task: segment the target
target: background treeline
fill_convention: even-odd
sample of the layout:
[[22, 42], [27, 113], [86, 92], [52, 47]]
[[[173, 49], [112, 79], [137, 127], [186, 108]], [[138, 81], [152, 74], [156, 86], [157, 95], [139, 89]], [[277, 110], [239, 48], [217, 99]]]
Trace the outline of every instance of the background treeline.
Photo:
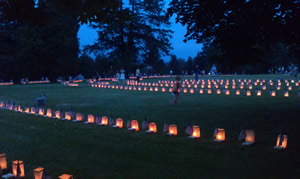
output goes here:
[[46, 76], [52, 80], [59, 75], [74, 75], [79, 73], [80, 63], [78, 58], [79, 48], [77, 36], [79, 25], [76, 19], [71, 15], [63, 13], [59, 13], [54, 7], [45, 2], [40, 1], [39, 7], [35, 8], [36, 5], [34, 1], [24, 0], [14, 0], [12, 1], [2, 1], [1, 4], [2, 7], [1, 22], [2, 23], [0, 36], [0, 78], [4, 80], [17, 80], [28, 77], [30, 79], [36, 80]]
[[268, 69], [283, 66], [287, 67], [290, 63], [299, 64], [300, 54], [300, 0], [204, 0], [198, 1], [180, 0], [174, 0], [170, 3], [168, 11], [170, 15], [176, 15], [176, 21], [187, 26], [186, 40], [194, 39], [205, 45], [204, 56], [218, 64], [220, 70], [224, 73], [240, 72], [253, 73], [266, 73]]
[[[287, 67], [291, 63], [299, 65], [300, 53], [300, 0], [280, 0], [276, 1], [266, 0], [241, 0], [235, 1], [213, 0], [194, 1], [184, 0], [174, 0], [169, 4], [167, 13], [164, 4], [171, 1], [157, 0], [52, 0], [0, 0], [0, 80], [18, 80], [22, 78], [28, 78], [34, 80], [47, 76], [50, 80], [54, 80], [59, 76], [67, 77], [82, 74], [86, 77], [91, 77], [98, 74], [102, 76], [111, 76], [123, 67], [127, 73], [133, 73], [137, 67], [150, 74], [165, 74], [172, 70], [174, 74], [181, 74], [185, 72], [192, 74], [195, 69], [196, 65], [207, 72], [214, 63], [222, 73], [266, 73], [269, 69], [283, 66]], [[185, 59], [178, 59], [170, 53], [171, 47], [170, 40], [172, 32], [169, 28], [169, 18], [172, 14], [176, 14], [176, 20], [187, 27], [186, 40], [196, 40], [204, 45], [203, 49], [196, 57]], [[99, 36], [96, 42], [81, 51], [78, 42], [77, 33], [81, 24], [89, 24], [97, 30]], [[170, 55], [170, 60], [167, 64], [161, 59]]]

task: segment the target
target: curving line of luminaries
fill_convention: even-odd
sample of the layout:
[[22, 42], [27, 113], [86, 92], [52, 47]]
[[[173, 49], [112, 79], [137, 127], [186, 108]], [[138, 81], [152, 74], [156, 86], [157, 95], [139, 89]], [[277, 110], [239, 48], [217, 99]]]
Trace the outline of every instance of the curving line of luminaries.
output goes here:
[[63, 85], [66, 86], [76, 87], [79, 86], [78, 83], [74, 82], [65, 81], [60, 83]]
[[42, 80], [40, 81], [22, 81], [21, 83], [22, 85], [31, 84], [46, 84], [51, 82], [48, 80]]
[[[18, 112], [51, 118], [70, 121], [77, 122], [83, 122], [86, 124], [96, 124], [102, 126], [109, 126], [115, 128], [123, 128], [123, 118], [116, 118], [116, 121], [111, 117], [89, 114], [87, 116], [87, 120], [85, 120], [85, 115], [82, 113], [75, 113], [72, 109], [68, 112], [64, 112], [61, 110], [56, 111], [49, 107], [46, 111], [44, 108], [30, 107], [26, 106], [23, 109], [21, 105], [18, 105], [7, 103], [0, 101], [0, 108]], [[252, 145], [255, 141], [255, 132], [252, 130], [242, 130], [239, 136], [239, 140], [244, 141], [241, 145]], [[185, 131], [188, 134], [189, 138], [200, 138], [200, 127], [196, 126], [188, 125]], [[157, 133], [157, 127], [155, 122], [149, 122], [145, 119], [142, 124], [142, 130], [146, 130], [147, 133]], [[175, 124], [168, 125], [166, 122], [164, 125], [163, 132], [169, 134], [167, 135], [175, 136], [178, 134], [177, 129], [177, 125]], [[287, 135], [279, 134], [275, 148], [280, 149], [285, 149], [287, 146]], [[225, 141], [225, 130], [221, 128], [216, 128], [214, 131], [214, 140], [218, 142]], [[140, 129], [139, 124], [137, 120], [127, 120], [127, 126], [128, 130], [133, 131], [139, 131]]]
[[[198, 81], [190, 80], [190, 82], [187, 80], [183, 81], [179, 92], [194, 94], [194, 93], [205, 94], [220, 94], [231, 95], [232, 93], [239, 96], [244, 92], [246, 96], [252, 96], [253, 92], [257, 96], [262, 96], [262, 91], [269, 89], [269, 96], [276, 96], [276, 90], [278, 91], [282, 90], [283, 97], [290, 97], [289, 91], [293, 91], [293, 84], [295, 88], [299, 87], [300, 79], [298, 82], [294, 80], [277, 80], [277, 84], [271, 80], [268, 81], [268, 85], [266, 84], [266, 80], [258, 80], [254, 81], [244, 79], [246, 80], [237, 80], [237, 84], [233, 79], [230, 84], [229, 80], [223, 81], [225, 80], [202, 80]], [[145, 91], [156, 92], [173, 92], [173, 88], [175, 83], [174, 81], [158, 81], [158, 83], [152, 82], [139, 82], [130, 80], [126, 82], [126, 85], [118, 84], [112, 84], [108, 82], [89, 80], [89, 86], [97, 88], [105, 88], [121, 90]], [[298, 91], [298, 95], [300, 95], [300, 91]], [[282, 85], [283, 82], [286, 85]]]
[[7, 86], [14, 85], [14, 83], [12, 82], [2, 82], [4, 83], [0, 83], [0, 86]]
[[[42, 81], [29, 81], [25, 82], [27, 81], [22, 81], [20, 84], [24, 85], [29, 84], [46, 84], [51, 82], [48, 80], [44, 80]], [[14, 82], [3, 82], [5, 83], [0, 83], [0, 86], [7, 86], [14, 85]]]
[[[232, 85], [232, 89], [235, 89], [237, 85], [238, 87], [239, 85], [240, 89], [244, 89], [244, 86], [249, 87], [249, 89], [253, 88], [253, 86], [260, 86], [263, 88], [267, 85], [279, 87], [283, 84], [284, 82], [287, 87], [291, 85], [291, 84], [295, 84], [295, 86], [299, 86], [300, 80], [291, 79], [289, 80], [280, 80], [282, 79], [274, 80], [269, 80], [261, 79], [263, 80], [257, 79], [258, 80], [246, 79], [239, 79], [235, 80], [235, 79], [230, 80], [226, 79], [227, 80], [221, 79], [205, 79], [197, 80], [199, 81], [185, 79], [180, 83], [182, 83], [181, 87], [185, 87], [186, 85], [189, 89], [190, 88], [192, 87], [197, 88], [197, 86], [203, 86], [207, 85], [207, 87], [214, 85], [217, 89], [219, 86], [227, 89], [228, 88]], [[127, 80], [126, 83], [128, 85], [144, 86], [163, 87], [167, 87], [171, 86], [172, 88], [175, 81], [169, 80], [158, 80], [158, 82], [138, 82], [134, 80]], [[89, 85], [90, 84], [96, 84], [101, 81], [101, 84], [109, 84], [109, 82], [107, 81], [88, 80]]]
[[[86, 124], [96, 124], [102, 126], [109, 126], [115, 128], [123, 128], [123, 118], [118, 118], [115, 120], [111, 117], [96, 115], [89, 114], [85, 122], [83, 113], [75, 113], [72, 109], [68, 112], [63, 113], [62, 111], [55, 111], [49, 107], [45, 112], [44, 108], [28, 107], [24, 107], [24, 111], [20, 104], [18, 105], [1, 102], [0, 103], [0, 108], [18, 112], [51, 118], [76, 122], [83, 122]], [[6, 154], [0, 154], [0, 171], [3, 170], [7, 177], [25, 177], [24, 163], [20, 160], [16, 160], [12, 162], [12, 174], [7, 172]], [[251, 145], [255, 143], [255, 130], [242, 130], [238, 138], [245, 146]], [[200, 138], [200, 127], [196, 126], [188, 125], [185, 131], [188, 135], [189, 138], [196, 139]], [[288, 137], [282, 133], [277, 136], [276, 146], [275, 144], [274, 149], [283, 149], [287, 148], [287, 143]], [[142, 130], [144, 130], [148, 133], [157, 133], [157, 126], [155, 122], [149, 122], [145, 119], [142, 124]], [[163, 132], [170, 136], [174, 136], [178, 135], [177, 126], [176, 124], [169, 124], [165, 123], [163, 128]], [[215, 128], [213, 136], [214, 141], [219, 142], [225, 141], [225, 129], [221, 128]], [[140, 130], [139, 124], [137, 120], [127, 120], [127, 126], [128, 130], [136, 132]], [[35, 179], [42, 179], [45, 175], [43, 167], [39, 167], [33, 170]], [[70, 179], [74, 177], [69, 174], [63, 174], [57, 178], [64, 179]]]

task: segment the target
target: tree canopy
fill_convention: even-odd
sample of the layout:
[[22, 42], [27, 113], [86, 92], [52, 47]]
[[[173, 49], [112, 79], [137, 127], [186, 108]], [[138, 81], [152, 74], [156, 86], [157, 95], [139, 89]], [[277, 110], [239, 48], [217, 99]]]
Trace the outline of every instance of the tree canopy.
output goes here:
[[[290, 55], [297, 57], [293, 62], [299, 62], [300, 23], [300, 0], [238, 0], [234, 1], [214, 0], [203, 0], [199, 1], [193, 0], [172, 0], [168, 11], [169, 15], [176, 14], [176, 21], [186, 26], [187, 31], [185, 35], [185, 40], [195, 40], [199, 43], [203, 43], [211, 48], [220, 49], [222, 54], [219, 62], [224, 66], [223, 70], [229, 72], [235, 70], [244, 65], [256, 65], [262, 63], [266, 55], [272, 53], [272, 49], [279, 44], [283, 44], [288, 49]], [[267, 63], [259, 69], [262, 70], [267, 68]]]
[[4, 34], [8, 40], [4, 46], [9, 47], [12, 49], [1, 54], [10, 58], [2, 58], [0, 59], [3, 64], [9, 62], [14, 65], [10, 66], [0, 66], [3, 70], [8, 72], [2, 74], [1, 78], [3, 78], [7, 80], [12, 79], [16, 80], [22, 78], [39, 79], [46, 76], [52, 80], [53, 80], [60, 75], [74, 75], [78, 73], [79, 63], [77, 62], [79, 49], [77, 34], [79, 27], [77, 20], [69, 14], [65, 14], [58, 12], [56, 8], [49, 1], [41, 1], [37, 4], [29, 0], [11, 0], [5, 2], [4, 15], [1, 20], [4, 22]]
[[[12, 0], [0, 0], [0, 79], [6, 81], [12, 79], [28, 78], [34, 80], [47, 76], [51, 81], [60, 76], [65, 76], [81, 74], [88, 77], [98, 74], [104, 76], [111, 76], [123, 67], [127, 73], [133, 73], [137, 67], [148, 73], [167, 73], [172, 69], [175, 74], [182, 74], [183, 71], [192, 74], [196, 64], [201, 69], [208, 71], [212, 64], [216, 64], [219, 72], [228, 73], [266, 73], [268, 69], [291, 64], [300, 64], [300, 0], [237, 0], [233, 1], [215, 0], [172, 0], [166, 12], [164, 0]], [[203, 49], [195, 58], [181, 59], [170, 53], [171, 47], [170, 39], [172, 35], [169, 19], [173, 14], [176, 18], [176, 22], [180, 23], [186, 27], [185, 41], [194, 40], [204, 45]], [[99, 36], [95, 44], [88, 46], [82, 51], [79, 47], [77, 34], [81, 24], [87, 24], [97, 30]], [[171, 55], [171, 63], [165, 63], [162, 57]], [[90, 57], [93, 52], [95, 59]]]
[[98, 35], [99, 37], [96, 43], [86, 48], [87, 52], [92, 52], [106, 56], [112, 59], [115, 69], [123, 68], [127, 71], [133, 71], [138, 65], [143, 64], [156, 68], [161, 59], [161, 55], [168, 55], [171, 48], [169, 40], [171, 36], [171, 31], [167, 28], [169, 25], [169, 19], [165, 15], [163, 5], [164, 7], [164, 0], [136, 0], [124, 1], [120, 0], [118, 10], [115, 14], [111, 16], [111, 20], [109, 23], [105, 22], [101, 22], [93, 23], [92, 26], [98, 30]]
[[[171, 46], [169, 41], [171, 32], [168, 28], [169, 20], [164, 11], [164, 0], [132, 0], [128, 1], [116, 0], [38, 0], [1, 0], [0, 19], [3, 26], [1, 27], [0, 44], [1, 48], [0, 52], [0, 79], [8, 80], [12, 79], [16, 80], [22, 78], [38, 79], [45, 76], [53, 80], [59, 76], [65, 76], [83, 73], [90, 77], [96, 73], [105, 74], [112, 74], [112, 70], [120, 69], [121, 67], [125, 68], [127, 72], [134, 71], [138, 65], [148, 65], [157, 71], [162, 71], [162, 55], [168, 55]], [[96, 61], [90, 61], [91, 58], [84, 54], [80, 57], [81, 53], [78, 42], [77, 35], [80, 24], [89, 24], [98, 30], [99, 38], [96, 44], [87, 48], [86, 52], [94, 52], [97, 56]], [[90, 71], [86, 69], [90, 67], [92, 67]], [[102, 69], [107, 66], [109, 69]], [[96, 64], [95, 67], [90, 64]]]

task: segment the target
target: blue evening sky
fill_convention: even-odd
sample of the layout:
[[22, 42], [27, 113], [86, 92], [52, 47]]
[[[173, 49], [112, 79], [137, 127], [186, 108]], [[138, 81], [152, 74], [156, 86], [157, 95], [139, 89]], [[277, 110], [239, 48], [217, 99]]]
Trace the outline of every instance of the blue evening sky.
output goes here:
[[[171, 25], [170, 30], [174, 31], [172, 39], [170, 40], [173, 49], [171, 50], [171, 54], [173, 54], [177, 56], [177, 58], [182, 58], [186, 60], [189, 56], [191, 57], [195, 57], [197, 53], [198, 52], [202, 50], [202, 44], [198, 44], [194, 41], [189, 41], [186, 43], [183, 42], [184, 36], [186, 32], [186, 28], [180, 24], [176, 24], [175, 21], [175, 17], [174, 15], [171, 19]], [[78, 35], [81, 50], [85, 45], [89, 45], [94, 43], [98, 36], [96, 30], [95, 30], [87, 25], [82, 25], [79, 30]], [[169, 56], [164, 56], [163, 58], [165, 62], [169, 62], [170, 58]], [[168, 3], [172, 0], [166, 0], [167, 4]]]

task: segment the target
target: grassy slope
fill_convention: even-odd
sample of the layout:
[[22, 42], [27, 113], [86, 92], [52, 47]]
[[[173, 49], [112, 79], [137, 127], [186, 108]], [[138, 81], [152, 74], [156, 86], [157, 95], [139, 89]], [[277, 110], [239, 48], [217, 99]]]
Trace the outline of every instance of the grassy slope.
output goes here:
[[[47, 85], [13, 86], [0, 87], [0, 99], [15, 99], [17, 103], [33, 105], [34, 98], [43, 94], [48, 96], [48, 106], [60, 109], [68, 110], [71, 104], [75, 111], [96, 114], [109, 115], [112, 110], [114, 117], [124, 117], [126, 122], [128, 114], [141, 123], [147, 113], [149, 121], [155, 121], [158, 125], [159, 134], [149, 135], [143, 132], [133, 133], [129, 132], [125, 129], [115, 129], [93, 125], [87, 125], [17, 113], [0, 109], [0, 152], [6, 153], [10, 165], [12, 160], [21, 159], [25, 162], [26, 175], [31, 178], [33, 169], [40, 166], [45, 167], [50, 174], [55, 177], [63, 173], [72, 173], [77, 178], [95, 178], [111, 176], [119, 177], [126, 176], [175, 176], [182, 177], [187, 176], [211, 178], [264, 178], [295, 178], [300, 176], [300, 166], [299, 112], [300, 104], [299, 97], [294, 96], [297, 91], [293, 91], [294, 97], [285, 98], [281, 96], [271, 98], [267, 95], [256, 97], [213, 95], [184, 94], [179, 104], [175, 106], [167, 104], [172, 97], [169, 93], [153, 92], [124, 91], [92, 88], [83, 85], [77, 88], [67, 87], [56, 84], [45, 84]], [[256, 130], [256, 145], [249, 147], [242, 147], [237, 141], [237, 137], [242, 127]], [[276, 137], [282, 127], [289, 136], [288, 149], [284, 151], [277, 151], [272, 148], [276, 141]], [[201, 127], [201, 139], [197, 140], [187, 139], [184, 130], [189, 120]], [[175, 137], [165, 136], [161, 131], [165, 120], [169, 123], [178, 124], [179, 136]], [[226, 142], [222, 143], [212, 142], [213, 128], [222, 126], [226, 131]]]

